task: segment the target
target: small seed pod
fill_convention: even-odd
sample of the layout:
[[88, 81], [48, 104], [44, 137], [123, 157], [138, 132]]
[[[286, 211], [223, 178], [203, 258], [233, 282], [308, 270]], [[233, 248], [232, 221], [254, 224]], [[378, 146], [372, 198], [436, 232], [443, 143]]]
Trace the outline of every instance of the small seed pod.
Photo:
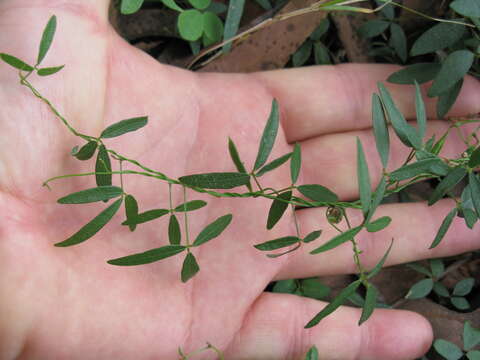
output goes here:
[[326, 215], [327, 219], [330, 224], [337, 224], [341, 222], [343, 218], [344, 214], [344, 209], [336, 206], [331, 206], [327, 208], [327, 210]]

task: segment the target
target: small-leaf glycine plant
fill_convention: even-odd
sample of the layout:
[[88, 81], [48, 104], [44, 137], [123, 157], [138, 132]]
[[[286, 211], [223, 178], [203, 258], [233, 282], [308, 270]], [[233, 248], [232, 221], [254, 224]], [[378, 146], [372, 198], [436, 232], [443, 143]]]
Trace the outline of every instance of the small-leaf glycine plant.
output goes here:
[[[32, 91], [33, 95], [45, 103], [70, 131], [86, 143], [72, 150], [72, 156], [84, 162], [95, 157], [94, 172], [58, 176], [45, 181], [46, 186], [52, 180], [77, 176], [94, 176], [97, 186], [67, 195], [57, 201], [62, 204], [78, 204], [114, 201], [75, 233], [55, 246], [62, 247], [77, 245], [91, 238], [111, 220], [123, 205], [126, 219], [121, 223], [132, 231], [142, 224], [168, 216], [168, 234], [169, 244], [108, 261], [110, 265], [123, 266], [143, 265], [181, 254], [184, 259], [179, 278], [186, 283], [199, 272], [200, 267], [195, 256], [196, 248], [221, 235], [233, 220], [233, 214], [224, 214], [205, 226], [191, 242], [187, 218], [208, 204], [203, 200], [187, 200], [187, 189], [217, 197], [267, 198], [271, 200], [270, 209], [265, 219], [266, 229], [272, 229], [278, 223], [289, 207], [292, 211], [296, 232], [255, 245], [256, 250], [267, 252], [268, 257], [275, 258], [297, 250], [306, 244], [316, 241], [322, 234], [321, 229], [315, 229], [303, 237], [295, 216], [295, 207], [326, 207], [326, 221], [339, 233], [309, 252], [313, 255], [323, 253], [350, 242], [359, 278], [346, 287], [327, 305], [306, 324], [306, 328], [313, 327], [353, 296], [361, 285], [365, 288], [365, 298], [359, 324], [367, 320], [377, 305], [378, 289], [369, 281], [380, 271], [393, 245], [393, 239], [387, 251], [372, 269], [365, 268], [361, 262], [357, 238], [364, 232], [377, 232], [387, 227], [391, 220], [389, 216], [375, 217], [375, 212], [383, 198], [423, 179], [439, 179], [438, 184], [428, 203], [432, 205], [445, 196], [452, 198], [453, 209], [447, 215], [431, 245], [431, 249], [441, 242], [455, 216], [461, 216], [469, 228], [473, 227], [480, 214], [480, 181], [473, 170], [480, 164], [480, 148], [474, 135], [463, 138], [467, 149], [456, 159], [442, 158], [439, 154], [451, 129], [457, 129], [464, 124], [479, 121], [475, 119], [458, 119], [442, 136], [424, 139], [427, 128], [425, 106], [418, 85], [415, 81], [415, 95], [417, 119], [416, 127], [408, 122], [396, 106], [389, 92], [383, 84], [378, 83], [378, 94], [373, 94], [372, 101], [373, 128], [378, 152], [383, 166], [381, 179], [373, 192], [367, 162], [361, 141], [357, 138], [357, 168], [359, 200], [351, 202], [342, 202], [334, 191], [319, 184], [297, 184], [301, 168], [302, 158], [300, 144], [294, 144], [293, 151], [268, 162], [269, 156], [274, 146], [279, 126], [279, 104], [273, 99], [269, 117], [261, 137], [255, 163], [248, 171], [233, 140], [228, 138], [228, 150], [237, 171], [192, 174], [173, 179], [117, 152], [107, 146], [108, 139], [141, 129], [148, 124], [148, 117], [135, 117], [112, 124], [95, 136], [79, 133], [27, 79], [35, 72], [41, 76], [52, 75], [64, 67], [45, 68], [40, 66], [52, 42], [56, 26], [56, 19], [53, 15], [45, 28], [40, 45], [37, 64], [31, 65], [11, 55], [1, 53], [0, 58], [19, 71], [20, 83]], [[168, 206], [141, 211], [134, 194], [124, 192], [123, 174], [138, 174], [166, 182], [169, 188], [170, 200]], [[390, 149], [389, 124], [395, 134], [411, 151], [402, 166], [393, 171], [387, 171]], [[277, 190], [260, 184], [261, 177], [288, 162], [290, 167], [290, 182], [283, 189]], [[348, 207], [362, 212], [363, 218], [361, 224], [351, 225], [346, 211]], [[453, 198], [450, 190], [464, 178], [469, 182], [460, 199]], [[172, 204], [172, 186], [182, 186], [184, 197], [182, 204]], [[139, 170], [121, 170], [124, 162], [135, 165]], [[227, 190], [243, 187], [247, 192], [222, 192], [217, 190]], [[120, 174], [120, 184], [113, 185], [112, 174]], [[119, 171], [112, 171], [112, 160], [119, 163]], [[183, 216], [183, 231], [179, 221], [178, 216]]]
[[463, 350], [453, 343], [449, 341], [442, 339], [436, 339], [433, 346], [437, 353], [441, 355], [444, 359], [451, 360], [458, 360], [464, 357], [470, 360], [480, 360], [480, 351], [476, 348], [480, 342], [480, 330], [473, 327], [468, 320], [464, 325], [462, 339], [463, 337]]

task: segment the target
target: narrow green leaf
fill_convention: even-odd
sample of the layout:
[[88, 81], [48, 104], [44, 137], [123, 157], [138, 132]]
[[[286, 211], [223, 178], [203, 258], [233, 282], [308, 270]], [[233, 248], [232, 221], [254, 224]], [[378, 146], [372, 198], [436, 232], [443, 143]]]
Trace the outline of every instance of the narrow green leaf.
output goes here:
[[393, 238], [389, 247], [384, 255], [381, 259], [369, 273], [367, 277], [369, 279], [373, 278], [375, 276], [379, 273], [385, 262], [393, 246]]
[[75, 245], [83, 242], [89, 239], [104, 227], [113, 217], [120, 207], [123, 199], [121, 197], [112, 204], [105, 209], [98, 215], [88, 223], [82, 227], [79, 231], [64, 241], [55, 244], [55, 246], [60, 247], [65, 247]]
[[407, 267], [412, 269], [420, 273], [429, 277], [432, 277], [433, 275], [430, 270], [421, 265], [420, 265], [416, 263], [411, 263], [406, 265]]
[[175, 215], [173, 213], [170, 217], [168, 231], [169, 241], [171, 245], [179, 245], [181, 240], [181, 232], [179, 223]]
[[478, 219], [475, 210], [473, 210], [469, 208], [463, 208], [462, 206], [462, 213], [466, 224], [468, 228], [473, 229], [474, 226]]
[[203, 244], [220, 235], [230, 223], [233, 217], [230, 213], [219, 218], [210, 224], [205, 227], [200, 233], [194, 241], [193, 246], [198, 246]]
[[390, 75], [387, 81], [391, 83], [402, 84], [411, 84], [413, 85], [416, 80], [420, 84], [433, 80], [441, 69], [441, 64], [435, 63], [418, 63], [409, 65], [402, 69]]
[[451, 3], [450, 4], [450, 9], [451, 7], [454, 11], [463, 16], [471, 18], [474, 17], [480, 17], [480, 3], [476, 0], [456, 0]]
[[421, 280], [412, 286], [405, 297], [407, 299], [418, 299], [422, 298], [426, 296], [432, 291], [433, 287], [433, 280], [430, 278], [426, 279]]
[[[223, 38], [224, 40], [228, 40], [235, 36], [239, 28], [240, 23], [244, 10], [245, 0], [233, 0], [229, 2], [227, 15], [225, 20], [225, 24]], [[231, 50], [231, 43], [224, 45], [223, 50], [224, 54]]]
[[465, 35], [465, 26], [452, 23], [439, 22], [440, 23], [432, 27], [424, 33], [416, 40], [411, 49], [411, 55], [414, 56], [430, 53], [449, 47], [453, 45]]
[[315, 64], [320, 65], [327, 65], [332, 64], [329, 51], [327, 47], [322, 43], [322, 42], [318, 41], [313, 44], [313, 50], [314, 54]]
[[27, 72], [33, 71], [33, 67], [29, 65], [23, 61], [14, 56], [8, 54], [2, 53], [0, 53], [0, 58], [6, 63], [13, 67], [23, 71], [29, 71]]
[[362, 227], [363, 226], [359, 226], [350, 229], [336, 236], [324, 244], [310, 252], [310, 254], [315, 254], [327, 251], [336, 247], [352, 239], [361, 231]]
[[182, 38], [189, 41], [194, 41], [198, 40], [202, 36], [204, 29], [204, 19], [202, 13], [195, 9], [189, 9], [191, 10], [186, 10], [180, 13], [177, 19], [177, 24], [179, 32]]
[[446, 177], [439, 183], [431, 195], [428, 201], [428, 205], [431, 206], [443, 197], [446, 193], [454, 188], [467, 174], [467, 170], [462, 167], [457, 167], [450, 170]]
[[258, 171], [255, 175], [259, 177], [270, 171], [271, 171], [277, 168], [286, 162], [291, 158], [292, 154], [293, 153], [288, 153], [268, 163], [259, 170]]
[[301, 185], [297, 187], [298, 191], [303, 195], [308, 198], [314, 201], [322, 202], [326, 202], [330, 203], [338, 201], [338, 196], [326, 187], [320, 185], [314, 184], [309, 184], [307, 185]]
[[126, 216], [128, 224], [130, 230], [133, 231], [136, 229], [136, 225], [138, 225], [133, 221], [137, 218], [138, 214], [138, 204], [136, 200], [133, 195], [128, 194], [125, 198], [125, 208]]
[[253, 246], [257, 249], [263, 251], [269, 251], [278, 249], [293, 245], [294, 244], [298, 243], [302, 240], [297, 237], [293, 236], [286, 236], [288, 237], [284, 237], [272, 240], [262, 243]]
[[475, 279], [470, 277], [468, 278], [463, 279], [456, 284], [453, 291], [453, 295], [458, 296], [465, 296], [469, 294], [473, 288], [475, 284]]
[[448, 289], [443, 284], [439, 282], [435, 282], [433, 288], [433, 290], [438, 296], [445, 297], [449, 298], [450, 296]]
[[268, 214], [267, 222], [266, 226], [268, 230], [272, 229], [281, 218], [285, 212], [289, 205], [286, 201], [290, 200], [292, 195], [292, 191], [287, 191], [278, 195], [273, 201]]
[[197, 174], [184, 176], [179, 178], [179, 181], [184, 184], [191, 187], [198, 187], [206, 189], [229, 189], [240, 186], [249, 184], [250, 179], [250, 175], [245, 173], [225, 172], [221, 172], [219, 173], [213, 173]]
[[39, 65], [43, 60], [51, 46], [56, 29], [57, 22], [56, 20], [56, 16], [54, 15], [52, 16], [51, 16], [43, 32], [40, 44], [39, 49], [37, 60], [37, 65]]
[[318, 350], [317, 350], [316, 346], [312, 346], [308, 351], [304, 359], [305, 360], [318, 360], [319, 358]]
[[468, 165], [470, 168], [474, 168], [480, 165], [480, 146], [479, 146], [471, 153]]
[[298, 49], [293, 55], [292, 58], [292, 65], [295, 67], [300, 67], [305, 64], [306, 61], [310, 58], [312, 50], [313, 42], [309, 40], [306, 40]]
[[370, 177], [366, 160], [362, 145], [360, 140], [357, 136], [357, 174], [359, 190], [360, 198], [362, 206], [362, 211], [365, 218], [370, 210], [371, 200], [371, 184]]
[[169, 213], [170, 213], [170, 211], [166, 209], [154, 209], [138, 214], [135, 218], [131, 219], [128, 219], [121, 224], [123, 225], [136, 225], [151, 221], [161, 217]]
[[452, 107], [456, 101], [460, 93], [464, 81], [465, 80], [461, 79], [447, 91], [439, 96], [436, 107], [437, 115], [439, 119], [443, 119]]
[[445, 270], [444, 264], [442, 260], [440, 259], [433, 259], [429, 261], [432, 272], [433, 277], [437, 278], [437, 279], [441, 277], [443, 274]]
[[310, 233], [302, 240], [304, 243], [308, 243], [313, 241], [320, 237], [322, 230], [317, 230], [319, 231], [314, 231]]
[[441, 339], [437, 339], [436, 341], [435, 339], [433, 346], [438, 353], [444, 357], [449, 360], [456, 360], [460, 359], [463, 355], [463, 353], [460, 348], [459, 348], [454, 344], [448, 341]]
[[137, 118], [132, 118], [120, 121], [109, 126], [101, 133], [101, 138], [111, 138], [116, 137], [122, 135], [126, 133], [135, 131], [147, 125], [148, 121], [148, 117], [135, 117]]
[[87, 160], [91, 158], [94, 155], [98, 145], [99, 144], [95, 141], [89, 141], [89, 142], [81, 147], [74, 155], [77, 159], [82, 160]]
[[470, 308], [470, 305], [467, 299], [463, 297], [452, 296], [450, 299], [451, 302], [457, 309], [462, 310], [466, 310]]
[[427, 124], [427, 117], [425, 108], [425, 104], [423, 100], [419, 84], [415, 81], [415, 87], [416, 91], [415, 100], [416, 115], [417, 119], [418, 131], [421, 142], [422, 142], [425, 135]]
[[73, 193], [59, 199], [57, 202], [61, 204], [78, 204], [89, 203], [108, 200], [122, 195], [123, 191], [120, 187], [112, 186], [103, 186], [101, 187], [92, 188]]
[[337, 297], [333, 299], [333, 301], [327, 305], [314, 317], [308, 322], [305, 328], [309, 328], [313, 327], [318, 324], [321, 320], [330, 314], [343, 304], [344, 304], [347, 299], [354, 293], [361, 283], [361, 280], [356, 280], [349, 285], [341, 291]]
[[325, 17], [319, 24], [315, 30], [312, 33], [309, 38], [314, 41], [320, 41], [323, 35], [325, 35], [328, 31], [330, 27], [330, 22], [328, 18], [329, 17]]
[[331, 291], [330, 287], [320, 282], [318, 277], [301, 280], [301, 284], [300, 288], [304, 296], [320, 300], [325, 298], [329, 295]]
[[375, 308], [378, 294], [378, 291], [374, 285], [370, 284], [368, 284], [367, 289], [364, 306], [363, 307], [361, 316], [359, 321], [359, 325], [360, 325], [366, 321], [372, 314]]
[[301, 166], [301, 149], [299, 143], [296, 143], [292, 154], [290, 165], [291, 174], [291, 178], [292, 184], [295, 184], [298, 178], [300, 172]]
[[62, 66], [53, 67], [41, 68], [37, 70], [37, 74], [40, 76], [47, 76], [52, 75], [62, 70], [65, 66], [66, 65], [62, 65]]
[[477, 216], [480, 216], [480, 182], [477, 175], [470, 171], [469, 176], [469, 184], [471, 197]]
[[190, 279], [196, 275], [200, 269], [195, 257], [194, 256], [190, 251], [186, 256], [183, 263], [181, 273], [181, 279], [183, 283], [185, 283]]
[[301, 242], [299, 241], [296, 246], [285, 251], [281, 253], [275, 254], [267, 254], [266, 256], [270, 258], [276, 258], [280, 257], [297, 250], [301, 246]]
[[379, 96], [376, 94], [372, 94], [372, 112], [373, 128], [375, 137], [376, 147], [380, 157], [383, 167], [386, 168], [388, 163], [390, 143], [388, 130], [384, 113]]
[[[96, 173], [103, 173], [112, 172], [110, 159], [107, 151], [105, 145], [100, 145], [97, 156], [95, 170]], [[96, 174], [96, 182], [97, 186], [112, 186], [112, 174]]]
[[429, 248], [430, 249], [431, 249], [437, 246], [441, 241], [444, 237], [453, 220], [457, 213], [457, 208], [453, 208], [447, 215], [443, 221], [437, 233], [433, 242]]
[[395, 23], [390, 23], [390, 33], [391, 35], [389, 43], [394, 49], [396, 53], [403, 63], [405, 63], [408, 57], [407, 45], [407, 41], [405, 33], [401, 26]]
[[141, 7], [144, 1], [145, 0], [122, 0], [121, 2], [121, 6], [120, 10], [122, 14], [127, 15], [132, 14], [138, 11]]
[[386, 191], [387, 185], [386, 177], [384, 176], [383, 175], [373, 195], [370, 210], [366, 219], [365, 220], [366, 223], [370, 222], [370, 221], [376, 210], [378, 206], [379, 206], [383, 199]]
[[473, 63], [474, 58], [474, 54], [467, 50], [458, 50], [448, 55], [448, 57], [443, 62], [441, 70], [435, 78], [433, 83], [428, 92], [428, 95], [432, 97], [440, 95], [446, 92], [450, 89], [467, 74]]
[[187, 247], [180, 245], [169, 245], [150, 250], [140, 253], [134, 254], [119, 258], [113, 259], [106, 262], [112, 265], [123, 266], [133, 266], [147, 264], [155, 262], [175, 255], [184, 251]]
[[427, 174], [432, 173], [441, 176], [445, 176], [448, 172], [449, 168], [440, 158], [436, 157], [437, 158], [432, 158], [418, 161], [414, 163], [406, 165], [390, 173], [390, 179], [395, 181], [399, 181], [408, 179], [423, 174]]
[[366, 225], [366, 230], [369, 232], [377, 232], [384, 229], [385, 228], [390, 224], [391, 220], [391, 218], [387, 216], [383, 216], [371, 222]]
[[235, 144], [231, 138], [229, 137], [228, 141], [228, 145], [229, 153], [234, 164], [238, 172], [243, 173], [247, 173], [247, 171], [243, 163], [240, 158], [238, 151]]
[[277, 135], [279, 124], [279, 108], [278, 103], [275, 98], [272, 102], [271, 111], [267, 123], [265, 127], [261, 138], [258, 152], [253, 171], [257, 170], [264, 165], [270, 154], [274, 144]]
[[202, 200], [194, 200], [178, 205], [174, 210], [175, 212], [179, 212], [192, 211], [202, 208], [207, 205], [207, 202], [206, 202]]
[[464, 349], [468, 351], [469, 350], [473, 348], [478, 344], [480, 343], [480, 329], [475, 328], [472, 326], [470, 321], [466, 321], [464, 325], [463, 332], [463, 337]]

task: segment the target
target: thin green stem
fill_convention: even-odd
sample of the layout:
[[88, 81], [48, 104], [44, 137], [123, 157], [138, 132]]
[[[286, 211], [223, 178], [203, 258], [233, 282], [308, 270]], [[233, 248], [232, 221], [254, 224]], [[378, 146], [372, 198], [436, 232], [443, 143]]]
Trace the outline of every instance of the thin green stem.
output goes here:
[[124, 191], [123, 176], [122, 160], [119, 160], [119, 170], [120, 182], [122, 191]]

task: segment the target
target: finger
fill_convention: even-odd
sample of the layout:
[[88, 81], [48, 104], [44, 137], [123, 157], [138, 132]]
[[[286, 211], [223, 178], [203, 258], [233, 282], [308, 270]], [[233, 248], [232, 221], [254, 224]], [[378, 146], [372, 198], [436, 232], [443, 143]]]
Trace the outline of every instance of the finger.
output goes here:
[[360, 309], [342, 307], [321, 321], [319, 325], [310, 329], [304, 329], [305, 324], [317, 313], [321, 310], [326, 303], [293, 295], [264, 293], [253, 306], [242, 327], [225, 353], [226, 358], [234, 360], [261, 359], [301, 359], [312, 345], [316, 346], [322, 359], [366, 359], [401, 360], [418, 358], [427, 351], [432, 341], [432, 332], [430, 324], [418, 314], [406, 311], [377, 309], [368, 321], [358, 327]]
[[[277, 98], [282, 107], [283, 118], [282, 122], [287, 138], [291, 142], [306, 139], [322, 134], [369, 128], [371, 124], [370, 106], [372, 93], [377, 92], [377, 81], [385, 82], [389, 75], [398, 70], [399, 66], [372, 64], [344, 64], [344, 65], [312, 67], [264, 72], [253, 74], [269, 88], [273, 96]], [[480, 87], [477, 81], [470, 77], [465, 80], [460, 96], [449, 115], [458, 116], [478, 112], [479, 108], [477, 99]], [[398, 106], [408, 119], [415, 117], [414, 98], [414, 93], [411, 86], [386, 84], [393, 96]], [[429, 118], [435, 117], [435, 99], [427, 98], [426, 102]]]
[[[478, 238], [480, 231], [478, 226], [472, 230], [468, 229], [462, 219], [457, 217], [453, 220], [452, 225], [439, 245], [433, 249], [429, 249], [442, 222], [447, 214], [455, 205], [454, 201], [445, 199], [429, 208], [425, 203], [407, 203], [383, 205], [376, 212], [374, 219], [384, 216], [389, 216], [392, 220], [390, 225], [380, 232], [372, 233], [362, 230], [355, 238], [358, 248], [362, 253], [360, 257], [363, 268], [372, 269], [383, 256], [393, 239], [393, 245], [385, 266], [431, 258], [450, 256], [477, 249], [480, 245]], [[325, 209], [318, 208], [297, 211], [297, 218], [301, 229], [305, 229], [305, 233], [319, 229], [323, 230], [321, 237], [312, 243], [305, 244], [298, 250], [292, 253], [291, 257], [277, 275], [275, 279], [305, 278], [310, 276], [351, 273], [358, 272], [353, 257], [352, 243], [348, 242], [326, 252], [313, 255], [308, 253], [339, 234], [327, 222], [325, 218]], [[350, 211], [348, 216], [353, 226], [359, 225], [363, 219], [360, 211]]]

